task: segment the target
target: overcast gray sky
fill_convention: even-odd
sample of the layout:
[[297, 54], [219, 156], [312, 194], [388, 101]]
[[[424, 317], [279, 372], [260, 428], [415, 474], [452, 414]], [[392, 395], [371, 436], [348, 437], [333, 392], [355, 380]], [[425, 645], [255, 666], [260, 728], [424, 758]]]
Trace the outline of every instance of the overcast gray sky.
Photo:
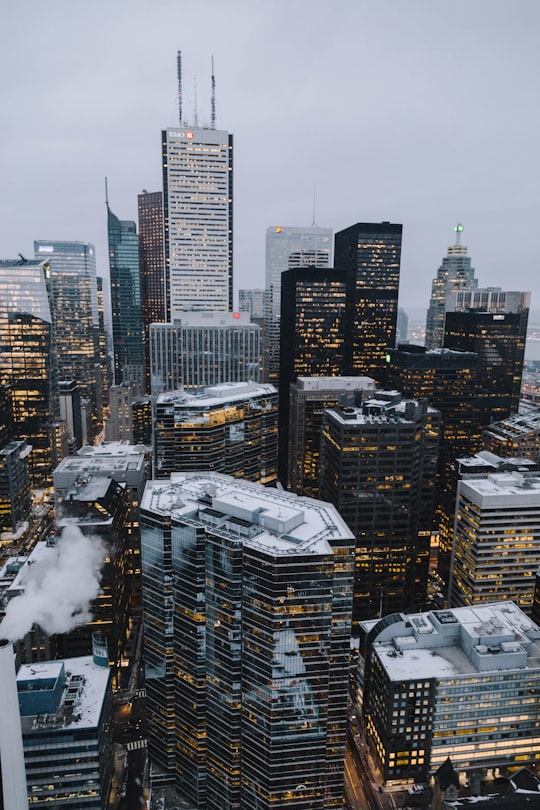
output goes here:
[[161, 189], [160, 129], [176, 125], [176, 50], [183, 52], [184, 114], [193, 124], [195, 75], [200, 125], [210, 118], [210, 61], [214, 54], [217, 89], [217, 126], [235, 133], [235, 288], [263, 286], [265, 229], [271, 225], [310, 225], [316, 186], [316, 224], [338, 230], [356, 222], [388, 220], [404, 224], [400, 305], [426, 307], [433, 278], [459, 219], [481, 285], [533, 291], [533, 308], [540, 308], [539, 237], [539, 161], [540, 2], [536, 0], [247, 0], [22, 0], [4, 5], [0, 18], [0, 83], [1, 89], [0, 258], [33, 254], [33, 239], [77, 239], [96, 243], [99, 273], [107, 273], [104, 177], [108, 175], [110, 208], [122, 219], [137, 219], [137, 193]]

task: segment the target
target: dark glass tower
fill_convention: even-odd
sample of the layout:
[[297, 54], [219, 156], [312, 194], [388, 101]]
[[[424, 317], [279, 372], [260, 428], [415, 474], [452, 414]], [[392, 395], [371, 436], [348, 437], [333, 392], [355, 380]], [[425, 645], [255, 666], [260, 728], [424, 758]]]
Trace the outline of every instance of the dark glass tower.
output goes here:
[[[162, 192], [151, 192], [143, 191], [138, 197], [139, 253], [141, 293], [141, 310], [145, 336], [145, 345], [149, 347], [149, 327], [151, 323], [165, 322], [165, 272], [163, 216], [163, 197]], [[146, 390], [150, 391], [149, 360], [147, 351], [146, 362]]]
[[27, 441], [33, 448], [30, 458], [30, 471], [32, 486], [37, 487], [51, 486], [53, 465], [52, 423], [57, 420], [59, 413], [53, 347], [53, 327], [48, 288], [50, 269], [48, 262], [22, 259], [0, 261], [0, 334], [3, 349], [0, 353], [0, 384], [10, 387], [12, 411], [12, 439]]
[[139, 264], [139, 243], [135, 222], [119, 220], [111, 211], [107, 204], [112, 318], [114, 354], [114, 369], [116, 385], [125, 382], [137, 382], [142, 384], [144, 377], [144, 334], [141, 307]]
[[374, 377], [380, 385], [387, 349], [395, 346], [398, 293], [400, 270], [402, 224], [380, 223], [358, 223], [335, 234], [335, 267], [346, 272], [347, 282], [347, 324], [345, 364], [344, 373]]
[[480, 430], [494, 421], [499, 421], [518, 411], [530, 298], [530, 293], [514, 292], [504, 292], [497, 288], [454, 293], [448, 304], [445, 319], [444, 344], [446, 348], [475, 352], [478, 356], [476, 394], [475, 398]]
[[289, 385], [295, 383], [298, 376], [341, 376], [343, 372], [345, 329], [346, 277], [344, 271], [327, 268], [308, 267], [288, 270], [281, 275], [281, 303], [279, 389], [280, 396], [279, 411], [278, 475], [283, 485], [287, 485], [289, 415]]
[[441, 423], [435, 498], [436, 504], [434, 529], [439, 528], [439, 570], [443, 578], [447, 578], [452, 535], [456, 485], [454, 471], [457, 458], [470, 456], [480, 439], [480, 433], [475, 401], [477, 356], [475, 352], [446, 349], [428, 350], [422, 346], [405, 344], [389, 350], [386, 377], [386, 387], [398, 389], [404, 397], [427, 398], [430, 404], [441, 413]]

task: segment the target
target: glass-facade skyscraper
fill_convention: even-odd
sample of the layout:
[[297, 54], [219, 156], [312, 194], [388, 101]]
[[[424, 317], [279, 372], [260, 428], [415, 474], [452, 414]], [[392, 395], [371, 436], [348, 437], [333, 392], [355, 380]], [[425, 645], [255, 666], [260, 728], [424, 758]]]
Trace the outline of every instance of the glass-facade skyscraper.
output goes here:
[[196, 807], [211, 810], [325, 809], [343, 807], [343, 765], [347, 712], [353, 549], [353, 536], [335, 509], [327, 504], [214, 473], [173, 473], [169, 480], [148, 482], [141, 505], [141, 526], [146, 678], [150, 760], [156, 777], [174, 784]]
[[383, 223], [358, 223], [336, 233], [334, 263], [336, 268], [345, 271], [347, 275], [347, 327], [346, 350], [344, 373], [350, 375], [361, 375], [373, 377], [381, 384], [387, 350], [395, 345], [402, 234], [402, 224]]
[[463, 226], [459, 224], [455, 227], [456, 237], [455, 244], [448, 247], [447, 256], [443, 258], [436, 277], [432, 282], [432, 290], [426, 322], [426, 331], [425, 342], [426, 348], [431, 349], [441, 348], [443, 344], [446, 297], [451, 293], [459, 290], [476, 289], [477, 281], [474, 276], [475, 271], [471, 264], [471, 258], [467, 256], [467, 246], [461, 245], [460, 238]]
[[144, 379], [144, 333], [141, 309], [140, 272], [139, 265], [139, 239], [134, 222], [118, 220], [107, 204], [108, 222], [108, 234], [114, 357], [114, 374], [116, 384], [135, 382], [142, 384]]
[[233, 137], [227, 131], [213, 129], [181, 127], [164, 130], [162, 136], [166, 300], [167, 320], [172, 320], [179, 311], [191, 310], [214, 311], [230, 311], [232, 307], [233, 253]]
[[9, 387], [12, 412], [12, 432], [14, 440], [23, 440], [32, 445], [30, 460], [30, 471], [32, 486], [37, 487], [51, 486], [54, 461], [53, 455], [52, 424], [58, 419], [59, 413], [55, 368], [53, 333], [53, 320], [49, 300], [50, 264], [44, 260], [29, 260], [21, 259], [0, 261], [0, 335], [2, 343], [0, 354], [0, 384]]
[[[166, 321], [165, 292], [165, 263], [164, 240], [163, 205], [163, 192], [148, 192], [144, 190], [138, 197], [139, 255], [141, 295], [141, 312], [145, 336], [145, 346], [149, 347], [149, 328], [151, 323]], [[146, 364], [146, 391], [150, 390], [149, 354], [147, 349], [145, 360]]]
[[59, 380], [75, 380], [78, 384], [81, 397], [91, 400], [94, 419], [100, 424], [102, 418], [101, 409], [102, 398], [100, 388], [99, 320], [95, 249], [91, 243], [76, 241], [55, 241], [35, 240], [34, 245], [36, 259], [46, 259], [50, 265], [50, 303], [54, 329], [57, 371]]

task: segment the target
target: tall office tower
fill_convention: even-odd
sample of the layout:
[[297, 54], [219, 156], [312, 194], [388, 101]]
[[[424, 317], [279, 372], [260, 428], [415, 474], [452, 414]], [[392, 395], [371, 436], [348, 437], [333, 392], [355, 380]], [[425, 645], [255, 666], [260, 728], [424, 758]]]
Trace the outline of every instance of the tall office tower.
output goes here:
[[13, 439], [27, 441], [33, 449], [30, 459], [31, 482], [34, 487], [50, 486], [53, 468], [52, 424], [58, 417], [58, 406], [54, 356], [52, 315], [47, 287], [50, 275], [50, 264], [44, 260], [29, 260], [21, 259], [0, 261], [0, 333], [2, 344], [0, 355], [0, 384], [10, 387], [12, 405]]
[[339, 376], [343, 375], [345, 330], [346, 278], [344, 272], [330, 268], [302, 267], [285, 271], [281, 276], [281, 303], [279, 386], [280, 395], [279, 416], [278, 472], [281, 483], [286, 486], [288, 478], [288, 440], [290, 426], [289, 395], [290, 385], [296, 383], [297, 377]]
[[448, 573], [449, 555], [453, 526], [455, 503], [455, 478], [452, 473], [456, 458], [470, 455], [477, 446], [480, 436], [474, 398], [476, 382], [477, 355], [473, 352], [468, 352], [446, 349], [428, 350], [422, 346], [407, 344], [389, 350], [386, 371], [386, 384], [388, 388], [399, 390], [403, 396], [416, 399], [425, 397], [441, 414], [441, 424], [436, 483], [436, 503], [434, 529], [439, 529], [439, 571], [445, 580]]
[[324, 409], [343, 405], [355, 405], [364, 398], [371, 396], [376, 388], [375, 381], [365, 377], [298, 377], [295, 383], [291, 383], [290, 390], [288, 462], [288, 472], [287, 489], [297, 494], [312, 497], [319, 498], [319, 468], [321, 437]]
[[403, 400], [398, 392], [378, 392], [359, 406], [329, 409], [324, 412], [320, 466], [320, 497], [334, 504], [356, 537], [353, 628], [357, 629], [360, 620], [403, 610], [426, 601], [432, 514], [434, 503], [434, 482], [440, 421], [440, 413], [427, 405], [427, 401]]
[[[149, 347], [149, 328], [151, 323], [166, 321], [165, 294], [165, 263], [164, 240], [163, 205], [163, 192], [148, 192], [144, 190], [138, 197], [139, 257], [140, 267], [141, 309], [145, 338], [145, 346]], [[150, 379], [149, 356], [147, 351], [145, 355], [146, 369], [146, 391], [150, 391]]]
[[91, 656], [22, 665], [17, 674], [17, 684], [22, 731], [28, 795], [34, 808], [64, 807], [103, 810], [108, 804], [114, 758], [113, 728], [113, 700], [108, 666], [97, 665]]
[[139, 265], [139, 238], [136, 232], [136, 224], [131, 221], [121, 221], [112, 213], [107, 202], [107, 211], [111, 296], [115, 384], [134, 382], [144, 385], [144, 332], [141, 308], [140, 272]]
[[327, 268], [331, 266], [332, 250], [332, 229], [315, 227], [286, 227], [279, 226], [267, 228], [266, 235], [265, 286], [264, 367], [264, 381], [279, 384], [279, 363], [281, 300], [281, 276], [287, 270], [303, 267]]
[[146, 681], [149, 728], [149, 756], [155, 777], [176, 783], [183, 795], [197, 807], [212, 810], [269, 810], [273, 808], [342, 808], [354, 539], [333, 506], [214, 473], [176, 473], [167, 481], [148, 482], [141, 507]]
[[456, 517], [450, 568], [449, 606], [479, 605], [499, 599], [512, 599], [528, 614], [532, 611], [535, 581], [534, 576], [540, 564], [540, 474], [536, 472], [501, 472], [461, 479], [457, 485]]
[[502, 456], [523, 456], [540, 462], [540, 409], [536, 409], [522, 414], [513, 414], [506, 419], [493, 423], [483, 431], [483, 445], [485, 449]]
[[395, 616], [363, 623], [368, 640], [358, 701], [370, 749], [385, 782], [391, 784], [423, 781], [449, 758], [456, 769], [465, 773], [489, 768], [512, 769], [538, 763], [538, 704], [535, 696], [540, 689], [540, 629], [513, 602], [500, 601], [488, 605]]
[[81, 406], [80, 395], [78, 385], [75, 380], [61, 380], [58, 382], [59, 392], [59, 397], [60, 417], [66, 424], [68, 434], [69, 448], [69, 454], [72, 455], [82, 446], [83, 440], [83, 432]]
[[112, 386], [109, 392], [109, 398], [110, 414], [105, 423], [105, 437], [106, 441], [124, 441], [133, 443], [132, 403], [136, 399], [140, 397], [140, 383], [126, 382], [123, 384]]
[[278, 400], [276, 388], [269, 384], [225, 383], [208, 388], [196, 395], [175, 391], [158, 395], [155, 405], [154, 451], [154, 468], [156, 478], [167, 478], [175, 471], [211, 470], [269, 486], [275, 486], [277, 478], [277, 430]]
[[31, 497], [29, 467], [29, 455], [32, 447], [23, 441], [12, 441], [0, 449], [0, 533], [8, 532], [14, 535], [22, 528], [23, 523], [29, 519], [31, 510]]
[[0, 383], [0, 446], [4, 446], [12, 439], [13, 423], [11, 399], [11, 392], [10, 387]]
[[499, 289], [480, 289], [454, 293], [447, 298], [444, 334], [444, 347], [465, 351], [474, 351], [478, 356], [476, 393], [475, 397], [480, 430], [492, 422], [501, 420], [518, 411], [530, 298], [530, 293], [520, 292], [504, 292]]
[[233, 254], [233, 136], [224, 130], [182, 127], [162, 131], [165, 269], [166, 291], [166, 320], [174, 320], [178, 312], [189, 310], [210, 311], [228, 311], [232, 310]]
[[130, 494], [125, 482], [117, 482], [111, 478], [94, 475], [89, 471], [77, 478], [62, 498], [56, 496], [57, 512], [57, 527], [61, 534], [67, 526], [77, 526], [84, 535], [101, 538], [106, 546], [106, 560], [102, 568], [100, 594], [91, 604], [92, 620], [71, 632], [58, 636], [58, 647], [63, 657], [88, 653], [91, 649], [91, 639], [94, 632], [103, 633], [107, 638], [109, 659], [114, 671], [115, 682], [118, 681], [127, 638], [129, 619], [130, 584], [127, 577], [130, 542], [129, 532], [130, 522]]
[[94, 446], [88, 445], [82, 448], [76, 456], [63, 459], [54, 472], [54, 483], [55, 497], [60, 503], [79, 478], [90, 475], [99, 478], [109, 478], [120, 484], [125, 484], [129, 491], [129, 514], [126, 526], [128, 545], [127, 571], [132, 600], [140, 601], [141, 576], [140, 553], [140, 518], [139, 509], [150, 466], [150, 451], [145, 448], [135, 446], [122, 442], [104, 442]]
[[105, 316], [106, 306], [106, 296], [109, 285], [103, 281], [102, 277], [97, 277], [97, 284], [99, 335], [98, 343], [99, 349], [99, 362], [97, 378], [98, 382], [98, 391], [102, 409], [104, 404], [108, 404], [108, 393], [109, 389], [113, 384], [114, 377], [113, 366], [113, 354], [111, 340], [109, 333], [106, 327]]
[[347, 274], [347, 322], [346, 351], [344, 373], [350, 375], [363, 375], [375, 378], [381, 385], [387, 349], [395, 347], [398, 292], [400, 271], [402, 224], [380, 223], [358, 223], [335, 234], [335, 266]]
[[448, 247], [447, 256], [443, 258], [436, 277], [432, 282], [432, 291], [427, 315], [425, 344], [428, 349], [442, 348], [443, 343], [446, 300], [447, 296], [454, 291], [476, 289], [478, 283], [474, 276], [475, 272], [471, 265], [471, 258], [467, 256], [467, 248], [460, 243], [463, 227], [459, 222], [454, 229], [456, 234], [455, 244]]
[[240, 312], [186, 312], [172, 323], [151, 325], [150, 333], [151, 395], [186, 387], [193, 391], [225, 382], [259, 382], [261, 362], [260, 327], [251, 322], [248, 314]]
[[93, 432], [100, 430], [102, 417], [99, 392], [99, 325], [95, 249], [91, 243], [74, 241], [50, 241], [36, 240], [34, 246], [36, 259], [46, 259], [50, 265], [50, 280], [49, 285], [50, 303], [55, 335], [56, 361], [58, 369], [58, 379], [73, 379], [77, 381], [82, 399], [91, 399], [94, 423]]

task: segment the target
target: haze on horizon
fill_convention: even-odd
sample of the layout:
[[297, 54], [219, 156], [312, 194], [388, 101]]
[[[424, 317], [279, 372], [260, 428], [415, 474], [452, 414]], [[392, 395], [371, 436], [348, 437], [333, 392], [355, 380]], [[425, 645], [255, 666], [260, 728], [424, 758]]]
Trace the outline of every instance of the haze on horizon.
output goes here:
[[99, 274], [108, 275], [104, 177], [108, 176], [110, 208], [122, 219], [137, 219], [137, 193], [161, 189], [161, 129], [177, 124], [176, 51], [183, 51], [184, 117], [194, 123], [195, 75], [199, 124], [210, 121], [210, 67], [213, 54], [217, 88], [217, 127], [231, 130], [235, 139], [235, 288], [263, 286], [265, 230], [272, 225], [310, 225], [313, 219], [313, 191], [316, 187], [315, 223], [338, 230], [356, 222], [387, 220], [404, 224], [400, 306], [426, 308], [433, 278], [459, 220], [466, 226], [461, 240], [469, 249], [480, 285], [532, 291], [532, 308], [540, 308], [538, 261], [539, 177], [537, 78], [540, 73], [540, 5], [535, 0], [434, 3], [430, 0], [376, 0], [253, 3], [247, 0], [193, 4], [180, 0], [74, 3], [67, 0], [30, 1], [3, 9], [0, 55], [3, 108], [0, 219], [0, 257], [33, 256], [33, 239], [75, 239], [96, 243]]

